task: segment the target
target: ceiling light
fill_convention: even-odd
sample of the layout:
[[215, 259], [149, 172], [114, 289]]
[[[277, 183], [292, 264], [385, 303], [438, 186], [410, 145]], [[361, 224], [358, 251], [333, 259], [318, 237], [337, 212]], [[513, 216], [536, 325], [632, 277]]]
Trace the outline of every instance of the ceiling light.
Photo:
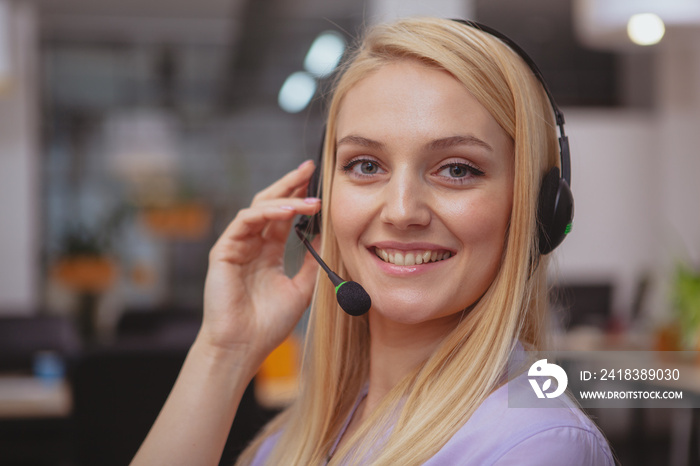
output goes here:
[[331, 74], [335, 69], [340, 61], [345, 50], [346, 45], [342, 36], [338, 33], [334, 31], [327, 31], [322, 33], [315, 39], [306, 55], [304, 62], [304, 68], [310, 73], [318, 78], [322, 78]]
[[663, 20], [657, 15], [652, 13], [634, 14], [629, 20], [627, 27], [627, 32], [630, 39], [636, 44], [646, 46], [658, 43], [663, 37], [665, 33], [665, 26]]
[[315, 93], [317, 84], [314, 78], [310, 74], [300, 71], [291, 74], [285, 81], [280, 90], [278, 97], [278, 102], [281, 108], [289, 113], [297, 113], [303, 110], [309, 104]]

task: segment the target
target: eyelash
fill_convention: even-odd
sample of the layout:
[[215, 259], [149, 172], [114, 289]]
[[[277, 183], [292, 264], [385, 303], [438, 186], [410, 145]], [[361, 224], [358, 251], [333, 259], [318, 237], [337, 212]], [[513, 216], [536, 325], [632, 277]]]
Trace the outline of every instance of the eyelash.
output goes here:
[[452, 177], [443, 177], [449, 179], [449, 182], [457, 184], [463, 184], [469, 181], [470, 178], [475, 177], [480, 177], [484, 176], [484, 172], [473, 165], [463, 162], [451, 162], [443, 165], [438, 169], [436, 173], [439, 173], [444, 170], [454, 167], [459, 167], [466, 170], [467, 174], [465, 176], [456, 178]]
[[[450, 162], [452, 163], [447, 163], [438, 168], [438, 170], [434, 173], [439, 173], [444, 170], [453, 167], [460, 167], [468, 172], [465, 176], [456, 178], [447, 176], [441, 176], [441, 178], [447, 179], [449, 183], [460, 184], [466, 183], [472, 177], [479, 177], [484, 176], [484, 172], [471, 164], [463, 162]], [[377, 161], [367, 158], [357, 158], [351, 160], [342, 166], [341, 169], [344, 173], [350, 173], [358, 164], [367, 163], [371, 163], [378, 167], [380, 167]], [[373, 174], [355, 173], [353, 175], [364, 178], [373, 176]]]
[[[344, 165], [341, 168], [344, 173], [348, 173], [352, 171], [355, 166], [364, 163], [371, 163], [378, 167], [380, 166], [375, 160], [367, 158], [357, 158], [351, 160]], [[371, 177], [371, 174], [358, 173], [354, 173], [355, 176], [364, 177]]]

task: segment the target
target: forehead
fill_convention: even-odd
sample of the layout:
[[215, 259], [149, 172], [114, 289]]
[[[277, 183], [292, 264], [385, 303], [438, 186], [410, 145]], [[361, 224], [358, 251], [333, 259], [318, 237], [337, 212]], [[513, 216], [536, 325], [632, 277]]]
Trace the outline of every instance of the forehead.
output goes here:
[[510, 139], [489, 112], [467, 89], [463, 84], [446, 71], [425, 65], [415, 60], [401, 60], [383, 66], [358, 82], [348, 90], [340, 104], [336, 124], [336, 142], [346, 136], [355, 134], [387, 142], [422, 143], [428, 140], [467, 134], [483, 139], [495, 146], [507, 144]]

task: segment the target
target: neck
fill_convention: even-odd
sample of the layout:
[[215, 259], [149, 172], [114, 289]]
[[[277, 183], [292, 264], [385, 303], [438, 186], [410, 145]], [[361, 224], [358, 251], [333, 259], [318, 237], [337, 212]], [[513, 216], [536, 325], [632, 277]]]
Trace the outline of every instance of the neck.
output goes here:
[[444, 338], [457, 324], [460, 318], [460, 314], [450, 316], [418, 324], [407, 324], [390, 321], [379, 315], [371, 313], [369, 317], [370, 339], [370, 362], [369, 389], [365, 404], [365, 413], [371, 413], [385, 395], [412, 371], [421, 364], [427, 360]]

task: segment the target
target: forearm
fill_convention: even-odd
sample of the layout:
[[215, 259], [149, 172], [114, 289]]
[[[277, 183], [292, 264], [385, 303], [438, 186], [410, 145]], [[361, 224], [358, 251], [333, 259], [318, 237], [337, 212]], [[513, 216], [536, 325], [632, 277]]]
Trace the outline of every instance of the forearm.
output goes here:
[[197, 340], [189, 352], [174, 386], [164, 406], [145, 440], [131, 464], [135, 466], [142, 465], [193, 465], [218, 464], [234, 417], [244, 392], [254, 373], [248, 365], [245, 349], [238, 351], [215, 351]]

